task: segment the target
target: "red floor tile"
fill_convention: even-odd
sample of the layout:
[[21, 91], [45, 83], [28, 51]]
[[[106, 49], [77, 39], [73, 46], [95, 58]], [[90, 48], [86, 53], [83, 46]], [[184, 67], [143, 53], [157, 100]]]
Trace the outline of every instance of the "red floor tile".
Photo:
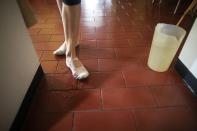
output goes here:
[[45, 28], [53, 28], [57, 25], [55, 24], [49, 24], [43, 23], [39, 23], [35, 25], [31, 28], [35, 28], [33, 29], [38, 28], [42, 29]]
[[36, 42], [48, 42], [50, 40], [51, 36], [52, 35], [33, 35], [31, 36], [33, 43]]
[[195, 118], [193, 114], [188, 108], [182, 107], [176, 107], [174, 108], [169, 108], [153, 109], [139, 110], [135, 112], [136, 123], [137, 125], [137, 130], [142, 131], [193, 131], [197, 130], [197, 121], [196, 116]]
[[[130, 25], [131, 27], [134, 23], [131, 17], [125, 16], [127, 17], [123, 16], [125, 17], [119, 16], [119, 20], [122, 26], [128, 25], [126, 26]], [[126, 30], [124, 31], [129, 31], [127, 30]], [[124, 26], [123, 28], [125, 29]], [[125, 14], [126, 16], [126, 13]]]
[[43, 86], [48, 90], [53, 90], [57, 91], [58, 89], [58, 91], [63, 90], [76, 89], [77, 83], [77, 82], [73, 77], [71, 74], [49, 74], [51, 75], [46, 75], [45, 77], [45, 81]]
[[71, 73], [71, 72], [67, 66], [66, 65], [65, 60], [60, 60], [62, 61], [58, 61], [58, 63], [56, 73], [62, 73], [67, 74]]
[[24, 127], [23, 131], [66, 131], [72, 131], [73, 114], [74, 113], [41, 113], [39, 114], [35, 114], [35, 116], [31, 116], [34, 118], [29, 119], [29, 124]]
[[135, 58], [132, 59], [132, 58], [128, 59], [99, 59], [99, 71], [117, 71], [130, 70], [134, 70], [140, 68], [142, 68], [141, 61], [140, 63], [139, 59]]
[[[80, 26], [91, 26], [95, 27], [102, 26], [106, 26], [107, 23], [103, 21], [103, 22], [96, 21], [92, 22], [84, 21], [85, 22], [80, 22]], [[90, 17], [95, 17], [93, 16], [92, 16]]]
[[64, 34], [63, 30], [63, 26], [62, 28], [54, 28], [50, 29], [52, 28], [45, 29], [41, 29], [39, 33], [41, 35], [50, 34], [63, 35]]
[[42, 61], [46, 60], [44, 61], [49, 60], [65, 60], [65, 56], [57, 56], [53, 54], [53, 51], [44, 51], [42, 55], [41, 59]]
[[47, 18], [45, 22], [45, 23], [50, 24], [62, 24], [62, 22], [61, 18], [59, 19]]
[[57, 66], [57, 61], [42, 61], [41, 64], [42, 68], [45, 74], [46, 73], [55, 73]]
[[107, 26], [102, 26], [96, 27], [96, 33], [102, 33], [111, 32], [115, 33], [113, 32], [121, 33], [119, 32], [124, 32], [123, 26], [122, 28], [121, 25], [118, 29], [117, 26], [114, 26], [110, 25], [112, 26], [109, 25]]
[[188, 105], [189, 101], [189, 99], [186, 93], [185, 95], [185, 91], [184, 93], [183, 90], [179, 89], [184, 87], [172, 86], [162, 86], [158, 87], [151, 87], [153, 92], [153, 96], [154, 95], [159, 106], [171, 106], [186, 105], [184, 106]]
[[37, 28], [39, 29], [29, 28], [31, 29], [28, 29], [30, 35], [37, 35], [41, 29]]
[[132, 47], [128, 48], [116, 48], [115, 51], [117, 55], [118, 58], [131, 58], [136, 57], [142, 59], [143, 57], [147, 57], [149, 54], [149, 47]]
[[141, 38], [143, 39], [136, 38], [138, 39], [130, 39], [129, 42], [130, 42], [130, 46], [134, 47], [139, 46], [144, 46], [151, 47], [152, 41], [145, 39]]
[[88, 59], [103, 58], [114, 58], [116, 57], [115, 54], [114, 50], [111, 48], [100, 48], [98, 49], [90, 49], [92, 50], [88, 49], [80, 49], [79, 54], [79, 58], [84, 59]]
[[126, 47], [130, 47], [128, 40], [99, 40], [97, 41], [98, 47], [105, 48], [111, 48]]
[[65, 40], [64, 35], [51, 35], [50, 43], [51, 42], [57, 42], [55, 41], [63, 42]]
[[63, 43], [57, 42], [38, 42], [40, 43], [35, 43], [33, 44], [36, 50], [46, 50], [44, 51], [51, 50], [53, 51], [59, 48], [59, 46]]
[[61, 46], [62, 43], [60, 42], [49, 42], [45, 44], [44, 49], [45, 50], [52, 50], [53, 51], [57, 49]]
[[182, 79], [182, 78], [174, 68], [172, 66], [172, 69], [170, 71], [171, 79], [173, 84], [180, 85], [185, 85]]
[[89, 72], [97, 72], [98, 70], [98, 60], [96, 59], [88, 59], [86, 60], [81, 60], [81, 61], [87, 69]]
[[81, 81], [80, 80], [79, 87], [83, 89], [84, 88], [112, 88], [121, 87], [125, 87], [124, 79], [123, 78], [121, 72], [114, 72], [110, 73], [106, 72], [100, 72], [96, 73], [91, 73], [88, 79]]
[[87, 110], [91, 110], [100, 109], [100, 91], [95, 89], [90, 89], [92, 90], [71, 90], [63, 92], [64, 91], [52, 91], [41, 94], [41, 102], [40, 100], [41, 111], [46, 112], [65, 112], [72, 111]]
[[82, 33], [81, 36], [81, 40], [90, 40], [103, 39], [111, 39], [110, 34], [104, 33], [106, 34], [102, 33], [96, 33], [98, 34], [92, 33]]
[[118, 23], [119, 22], [117, 17], [116, 16], [110, 17], [112, 16], [108, 17], [95, 17], [95, 21], [102, 23], [109, 24], [113, 25], [113, 23]]
[[93, 48], [96, 48], [97, 47], [96, 40], [83, 40], [85, 41], [82, 40], [80, 41], [79, 42], [79, 47], [82, 48], [91, 48], [89, 49]]
[[[95, 33], [96, 29], [95, 30], [95, 26], [82, 26], [81, 24], [80, 28], [80, 32], [85, 33]], [[84, 17], [83, 20], [85, 19]], [[91, 22], [93, 22], [92, 20]]]
[[48, 28], [44, 29], [41, 29], [39, 33], [40, 35], [53, 34], [53, 29], [50, 28], [46, 29]]
[[75, 114], [75, 130], [73, 131], [135, 131], [135, 124], [133, 116], [128, 112], [126, 112], [120, 111], [122, 112], [117, 112], [113, 111], [115, 112], [80, 112]]
[[39, 43], [35, 42], [37, 43], [33, 43], [34, 49], [37, 50], [41, 51], [44, 50], [44, 43], [48, 43], [46, 42], [37, 42]]
[[[123, 29], [127, 32], [138, 32], [138, 34], [141, 30], [142, 28], [143, 30], [143, 26], [138, 26], [139, 23], [136, 24], [138, 25], [134, 24], [134, 23], [133, 19], [132, 22], [133, 24], [127, 25], [123, 25]], [[126, 23], [126, 22], [125, 21], [125, 23]]]
[[114, 88], [113, 90], [109, 88], [102, 89], [103, 101], [103, 105], [104, 109], [111, 109], [116, 108], [120, 109], [125, 108], [139, 108], [152, 107], [156, 106], [156, 104], [153, 97], [151, 92], [149, 88], [145, 87], [138, 87], [134, 88]]
[[137, 70], [123, 71], [124, 78], [125, 76], [126, 85], [129, 87], [138, 86], [155, 85], [168, 85], [172, 84], [172, 79], [171, 75], [167, 72], [161, 73], [156, 72], [149, 69], [135, 69]]
[[138, 32], [126, 32], [120, 33], [122, 32], [118, 33], [111, 33], [112, 37], [112, 39], [118, 40], [119, 39], [128, 39], [137, 38], [141, 38], [141, 34]]

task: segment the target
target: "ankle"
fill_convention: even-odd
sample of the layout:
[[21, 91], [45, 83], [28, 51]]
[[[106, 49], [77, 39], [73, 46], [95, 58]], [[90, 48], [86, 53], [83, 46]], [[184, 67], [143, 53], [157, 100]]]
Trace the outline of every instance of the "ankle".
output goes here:
[[68, 62], [72, 62], [74, 60], [78, 59], [78, 57], [68, 56], [66, 56], [66, 61]]
[[70, 58], [73, 59], [77, 57], [75, 50], [69, 51], [68, 49], [65, 54], [66, 56], [66, 58]]

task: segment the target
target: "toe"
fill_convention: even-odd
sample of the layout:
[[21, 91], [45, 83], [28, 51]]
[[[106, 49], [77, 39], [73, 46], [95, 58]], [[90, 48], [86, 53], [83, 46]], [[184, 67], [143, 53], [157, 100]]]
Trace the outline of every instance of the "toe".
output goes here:
[[89, 73], [87, 72], [82, 72], [84, 73], [80, 73], [77, 78], [80, 80], [87, 78], [89, 75]]
[[56, 51], [55, 52], [54, 50], [53, 55], [56, 55]]
[[55, 55], [63, 55], [64, 53], [64, 51], [58, 50], [57, 50], [52, 53]]

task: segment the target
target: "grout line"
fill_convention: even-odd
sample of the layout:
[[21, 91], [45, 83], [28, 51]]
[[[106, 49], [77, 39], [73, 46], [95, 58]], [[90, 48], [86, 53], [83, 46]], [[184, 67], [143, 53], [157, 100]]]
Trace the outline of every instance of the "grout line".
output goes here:
[[[144, 107], [139, 107], [135, 108], [137, 107], [120, 108], [106, 109], [101, 109], [103, 110], [99, 109], [95, 109], [79, 110], [70, 110], [70, 112], [75, 113], [75, 119], [76, 121], [76, 113], [85, 112], [111, 112], [109, 111], [113, 112], [117, 112], [126, 111], [130, 112], [144, 110], [151, 110], [156, 109], [154, 110], [163, 109], [169, 109], [182, 108], [186, 108], [190, 109], [190, 107], [189, 106], [181, 105], [176, 105], [178, 106], [174, 106], [158, 107], [158, 108], [154, 106]], [[67, 111], [63, 111], [59, 112], [58, 111], [50, 112], [45, 112], [41, 111], [41, 113], [49, 113], [53, 114], [60, 113], [67, 113]], [[75, 120], [74, 122], [73, 120], [74, 126], [75, 124]]]
[[76, 90], [80, 89], [80, 84], [79, 86], [80, 82], [79, 80], [76, 80], [76, 84], [75, 88]]
[[129, 43], [129, 47], [133, 47], [132, 44], [131, 40], [127, 39], [128, 43]]
[[[113, 50], [115, 54], [115, 58], [118, 58], [118, 54], [117, 53], [116, 48], [113, 48]], [[114, 58], [113, 57], [113, 59], [114, 59]]]
[[41, 29], [43, 28], [37, 28], [40, 30], [34, 35], [40, 35]]
[[43, 50], [39, 51], [41, 52], [40, 58], [37, 53], [37, 51], [35, 51], [37, 56], [38, 57], [39, 57], [39, 58], [38, 58], [40, 63], [41, 63], [42, 60], [41, 59], [44, 53], [44, 51]]
[[52, 34], [49, 34], [50, 36], [48, 40], [48, 41], [45, 42], [51, 42], [52, 36]]
[[71, 131], [74, 131], [76, 127], [75, 126], [76, 121], [75, 118], [76, 120], [76, 115], [74, 111], [72, 115], [73, 118], [72, 123], [72, 127]]
[[133, 116], [135, 128], [136, 131], [138, 131], [137, 126], [137, 118], [135, 112], [137, 111], [134, 110], [132, 111], [131, 112], [132, 116]]
[[[96, 40], [96, 49], [98, 49], [99, 45], [98, 44], [98, 40], [96, 38], [95, 42]], [[95, 28], [95, 30], [96, 30], [96, 29]]]
[[125, 87], [125, 88], [129, 88], [128, 87], [126, 83], [126, 79], [124, 75], [123, 71], [121, 71], [122, 77], [124, 81]]
[[100, 98], [101, 110], [104, 110], [104, 106], [103, 97], [102, 88], [100, 88]]
[[156, 104], [157, 108], [159, 107], [159, 102], [158, 104], [157, 97], [154, 95], [153, 88], [149, 86], [148, 87], [152, 95], [153, 99]]
[[98, 68], [98, 72], [102, 72], [100, 70], [100, 58], [97, 59]]
[[59, 64], [59, 60], [56, 60], [57, 62], [56, 68], [54, 73], [57, 73], [58, 66]]
[[86, 88], [84, 89], [68, 89], [62, 90], [48, 89], [45, 91], [50, 92], [56, 92], [63, 93], [71, 91], [81, 91], [79, 92], [84, 91], [89, 91], [100, 90], [96, 88]]
[[131, 112], [138, 110], [143, 110], [158, 109], [169, 109], [178, 108], [176, 107], [181, 108], [189, 108], [189, 106], [183, 105], [177, 105], [175, 106], [168, 106], [158, 107], [154, 106], [142, 107], [134, 107], [120, 108], [115, 108], [107, 109], [103, 108], [102, 110], [100, 109], [95, 109], [81, 110], [75, 110], [71, 112], [101, 112], [116, 111], [133, 111]]
[[113, 40], [112, 35], [114, 33], [110, 32], [104, 32], [109, 35], [109, 39], [105, 39], [108, 40]]

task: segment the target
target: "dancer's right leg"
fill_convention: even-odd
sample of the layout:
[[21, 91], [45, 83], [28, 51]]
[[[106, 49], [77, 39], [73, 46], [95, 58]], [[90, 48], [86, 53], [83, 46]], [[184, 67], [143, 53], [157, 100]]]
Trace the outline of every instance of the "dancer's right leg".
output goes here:
[[60, 14], [62, 17], [62, 0], [56, 0]]
[[[68, 37], [66, 53], [66, 64], [70, 69], [72, 73], [73, 76], [77, 79], [84, 79], [88, 77], [89, 75], [89, 73], [78, 58], [76, 54], [76, 49], [75, 47], [78, 40], [79, 25], [80, 21], [80, 13], [81, 7], [80, 2], [79, 4], [71, 5], [63, 4], [63, 12], [62, 16], [64, 16], [64, 14], [66, 14], [67, 22]], [[81, 1], [79, 0], [75, 0], [76, 1]]]
[[[52, 53], [55, 55], [64, 55], [66, 51], [67, 39], [68, 41], [67, 37], [68, 39], [68, 32], [66, 30], [66, 25], [63, 24], [66, 23], [66, 19], [65, 16], [62, 16], [63, 12], [62, 14], [63, 10], [62, 9], [63, 4], [62, 0], [56, 0], [58, 7], [62, 20], [64, 32], [65, 40], [59, 48]], [[77, 42], [75, 46], [76, 48], [79, 44], [79, 34], [77, 37]]]
[[75, 48], [78, 44], [79, 22], [80, 24], [80, 4], [81, 0], [63, 0], [63, 2], [60, 1], [62, 0], [57, 0], [58, 7], [61, 15], [63, 25], [65, 40], [63, 44], [55, 51], [54, 52], [55, 55], [66, 55], [66, 64], [70, 69], [72, 73], [73, 76], [77, 79], [84, 79], [88, 77], [89, 75], [89, 73], [78, 58], [76, 54], [76, 52]]

